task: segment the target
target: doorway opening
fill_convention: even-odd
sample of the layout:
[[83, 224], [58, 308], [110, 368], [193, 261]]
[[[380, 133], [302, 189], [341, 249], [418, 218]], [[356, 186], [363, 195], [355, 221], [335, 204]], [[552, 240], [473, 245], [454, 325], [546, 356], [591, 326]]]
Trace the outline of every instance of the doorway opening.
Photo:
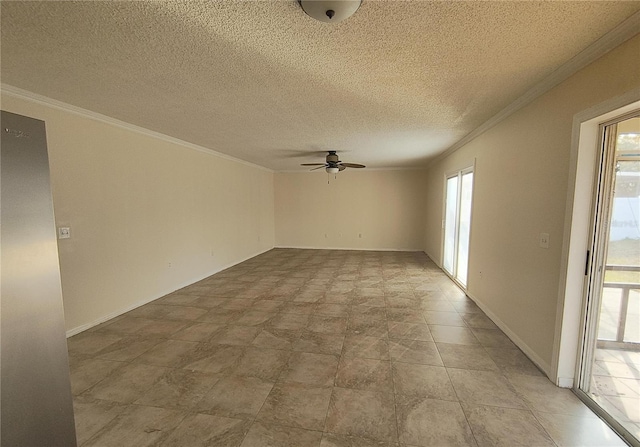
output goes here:
[[466, 290], [467, 283], [469, 251], [473, 187], [473, 167], [447, 174], [445, 181], [445, 188], [444, 237], [443, 260], [442, 264], [445, 271]]
[[601, 124], [601, 146], [594, 192], [590, 244], [586, 268], [585, 313], [577, 389], [578, 394], [592, 402], [603, 416], [628, 440], [634, 444], [640, 443], [640, 110]]

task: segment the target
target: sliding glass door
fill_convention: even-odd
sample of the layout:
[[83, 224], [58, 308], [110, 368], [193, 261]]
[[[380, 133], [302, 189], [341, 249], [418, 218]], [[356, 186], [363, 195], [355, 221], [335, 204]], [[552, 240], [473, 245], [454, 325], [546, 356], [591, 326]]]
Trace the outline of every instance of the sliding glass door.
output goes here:
[[468, 265], [473, 187], [473, 168], [463, 170], [447, 175], [445, 190], [445, 204], [443, 266], [446, 272], [465, 288], [467, 284]]
[[606, 420], [632, 445], [640, 445], [640, 159], [640, 113], [629, 116], [602, 127], [602, 146], [592, 226], [591, 258], [587, 268], [586, 305], [582, 354], [579, 365], [578, 395], [595, 405], [595, 410]]

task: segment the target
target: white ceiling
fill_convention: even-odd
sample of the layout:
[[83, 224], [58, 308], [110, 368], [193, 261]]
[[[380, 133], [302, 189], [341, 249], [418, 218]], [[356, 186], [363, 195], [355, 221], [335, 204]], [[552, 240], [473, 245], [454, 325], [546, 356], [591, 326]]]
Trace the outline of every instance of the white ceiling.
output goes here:
[[640, 1], [515, 2], [365, 1], [354, 16], [335, 26], [310, 19], [294, 1], [56, 2], [1, 2], [1, 82], [177, 138], [275, 170], [299, 169], [299, 163], [324, 161], [319, 151], [338, 150], [343, 161], [367, 164], [371, 167], [421, 167], [522, 95], [527, 90], [640, 9]]

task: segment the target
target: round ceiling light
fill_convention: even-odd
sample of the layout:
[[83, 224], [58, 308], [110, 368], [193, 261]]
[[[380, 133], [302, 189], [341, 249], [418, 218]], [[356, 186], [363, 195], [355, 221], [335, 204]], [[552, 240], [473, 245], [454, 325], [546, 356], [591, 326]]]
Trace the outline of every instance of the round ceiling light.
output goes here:
[[337, 174], [339, 172], [339, 168], [337, 167], [326, 167], [326, 172], [329, 174]]
[[361, 4], [361, 0], [298, 0], [303, 10], [311, 17], [323, 22], [330, 23], [337, 23], [342, 21], [354, 14]]

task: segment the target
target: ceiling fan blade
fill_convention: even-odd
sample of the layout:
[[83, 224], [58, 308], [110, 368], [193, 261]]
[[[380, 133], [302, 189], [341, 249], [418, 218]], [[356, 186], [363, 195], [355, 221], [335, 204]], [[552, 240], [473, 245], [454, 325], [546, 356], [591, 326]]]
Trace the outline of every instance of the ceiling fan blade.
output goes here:
[[339, 171], [342, 171], [346, 169], [346, 166], [342, 165], [339, 165], [338, 167]]
[[301, 164], [301, 166], [323, 166], [326, 164], [324, 163], [305, 163]]
[[324, 165], [320, 166], [319, 166], [310, 170], [310, 171], [314, 171], [325, 167]]
[[361, 164], [349, 163], [341, 163], [341, 166], [352, 168], [365, 168], [366, 166]]

